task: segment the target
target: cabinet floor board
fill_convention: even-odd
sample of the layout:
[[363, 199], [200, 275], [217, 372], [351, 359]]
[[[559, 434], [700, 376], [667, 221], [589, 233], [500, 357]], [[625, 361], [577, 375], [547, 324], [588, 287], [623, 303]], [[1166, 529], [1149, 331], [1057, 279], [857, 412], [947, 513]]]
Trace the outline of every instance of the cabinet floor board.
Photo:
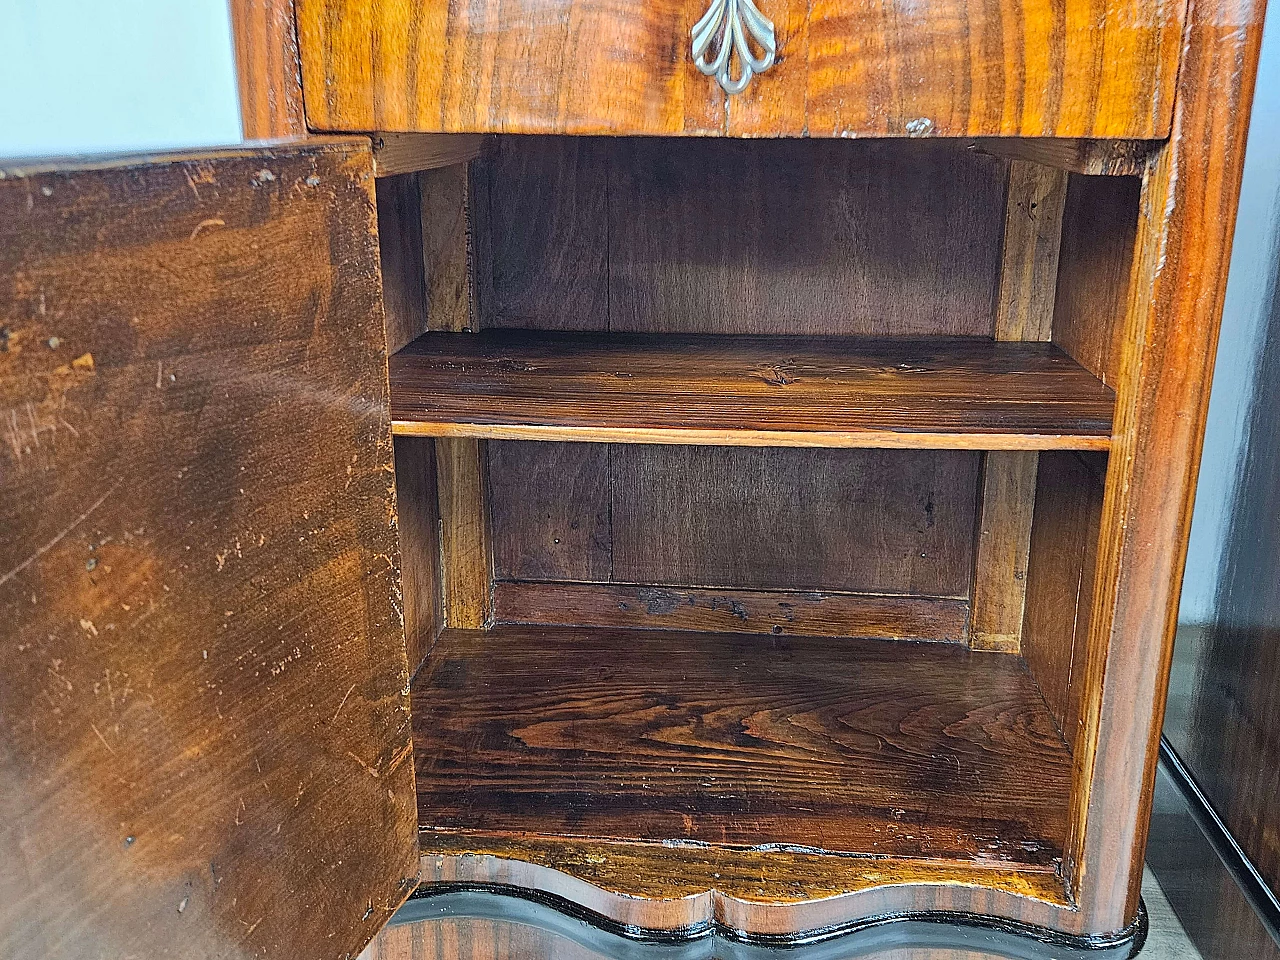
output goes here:
[[1066, 836], [1071, 757], [1035, 684], [1018, 658], [936, 643], [538, 626], [501, 626], [490, 631], [444, 630], [413, 688], [417, 781], [424, 853], [458, 849], [461, 835], [500, 843], [646, 844], [657, 852], [710, 846], [736, 852], [803, 852], [867, 864], [865, 858], [907, 859], [953, 870], [958, 866], [1055, 873]]

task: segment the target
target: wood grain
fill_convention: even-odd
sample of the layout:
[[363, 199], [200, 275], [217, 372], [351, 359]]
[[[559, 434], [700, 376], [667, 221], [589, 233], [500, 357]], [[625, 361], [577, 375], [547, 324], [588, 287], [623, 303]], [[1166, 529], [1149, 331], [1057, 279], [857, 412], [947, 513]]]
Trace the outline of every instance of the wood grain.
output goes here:
[[380, 258], [383, 280], [383, 295], [388, 350], [392, 352], [400, 349], [428, 330], [428, 309], [422, 233], [422, 199], [417, 178], [414, 174], [378, 179], [376, 187]]
[[423, 171], [464, 164], [478, 156], [481, 150], [483, 138], [477, 135], [448, 135], [379, 133], [373, 137], [374, 172], [378, 178]]
[[359, 951], [416, 884], [417, 855], [402, 626], [394, 605], [397, 559], [373, 182], [367, 140], [224, 151], [36, 173], [6, 170], [0, 180], [0, 422], [0, 600], [7, 664], [0, 688], [0, 954], [8, 958], [300, 955], [336, 959]]
[[428, 334], [391, 358], [395, 432], [407, 435], [751, 445], [1013, 449], [1104, 449], [1110, 444], [1112, 392], [1050, 344], [998, 344], [977, 338], [916, 340], [564, 334], [555, 332], [497, 331], [471, 336]]
[[298, 12], [309, 122], [321, 130], [614, 134], [732, 134], [736, 136], [990, 136], [1159, 138], [1168, 134], [1185, 8], [1122, 0], [1104, 15], [1085, 0], [1070, 0], [1053, 9], [1023, 0], [935, 3], [928, 15], [828, 0], [766, 0], [761, 7], [778, 28], [779, 62], [738, 96], [727, 99], [715, 82], [696, 71], [689, 53], [691, 27], [706, 5], [655, 0], [640, 7], [611, 0], [573, 0], [551, 7], [536, 0], [460, 6], [429, 0], [412, 3], [298, 0]]
[[471, 255], [468, 217], [470, 198], [468, 166], [455, 165], [422, 173], [416, 178], [419, 183], [422, 251], [427, 288], [427, 311], [429, 330], [459, 332], [472, 329], [475, 325], [471, 278]]
[[1224, 4], [1193, 0], [1171, 138], [1143, 180], [1134, 264], [1118, 369], [1115, 435], [1106, 482], [1091, 623], [1083, 739], [1073, 787], [1074, 829], [1069, 857], [1078, 885], [1081, 926], [1093, 930], [1120, 929], [1136, 915], [1158, 742], [1184, 560], [1243, 161], [1245, 137], [1259, 48], [1263, 8], [1257, 3]]
[[483, 628], [491, 622], [492, 559], [485, 508], [486, 460], [483, 441], [463, 439], [436, 442], [437, 485], [441, 520], [441, 547], [445, 621], [450, 627]]
[[504, 838], [576, 838], [584, 845], [613, 840], [647, 842], [655, 851], [707, 844], [737, 848], [800, 844], [814, 853], [933, 858], [943, 862], [1054, 871], [1064, 836], [1069, 755], [1036, 689], [1015, 659], [972, 653], [957, 645], [839, 639], [503, 626], [489, 632], [445, 630], [414, 688], [418, 788], [424, 852], [431, 855], [437, 833]]
[[985, 454], [973, 595], [973, 623], [970, 642], [975, 649], [1016, 653], [1020, 650], [1027, 585], [1027, 573], [1036, 489], [1038, 455], [1034, 450]]
[[[1038, 458], [1035, 452], [991, 453], [984, 457], [982, 498], [973, 594], [973, 628], [970, 642], [975, 648], [1017, 653], [1020, 647], [1026, 591], [1026, 573], [1034, 507]], [[1067, 184], [1066, 173], [1035, 163], [1017, 160], [1010, 163], [995, 330], [996, 340], [1044, 342], [1051, 338], [1063, 213]]]
[[978, 479], [978, 455], [966, 452], [842, 451], [489, 442], [489, 482], [495, 575], [499, 580], [630, 581], [739, 590], [786, 587], [816, 590], [966, 595], [972, 560], [972, 530]]
[[476, 278], [484, 326], [641, 332], [919, 336], [929, 335], [990, 336], [999, 265], [1006, 163], [946, 143], [773, 141], [732, 142], [499, 137], [494, 152], [477, 163]]
[[1095, 376], [1115, 388], [1120, 381], [1132, 270], [1138, 229], [1140, 181], [1135, 178], [1070, 177], [1063, 219], [1058, 281], [1054, 303], [1053, 341]]
[[974, 141], [972, 147], [981, 152], [1010, 159], [1027, 161], [1063, 171], [1095, 176], [1141, 176], [1160, 145], [1154, 141], [1102, 139], [1059, 139], [1038, 137], [1015, 139], [987, 139]]
[[611, 449], [608, 445], [547, 443], [493, 442], [487, 444], [490, 514], [494, 555], [494, 572], [497, 579], [598, 581], [611, 579], [613, 558]]
[[432, 441], [414, 438], [399, 438], [394, 441], [397, 503], [397, 520], [401, 558], [400, 590], [410, 677], [414, 674], [425, 659], [444, 624], [442, 577], [442, 532], [439, 514], [435, 446]]
[[722, 590], [625, 584], [516, 581], [495, 583], [494, 617], [496, 623], [557, 625], [813, 636], [831, 636], [964, 642], [968, 628], [969, 605], [962, 599], [787, 591]]
[[612, 579], [624, 583], [907, 594], [956, 598], [967, 597], [971, 578], [979, 457], [971, 452], [824, 450], [652, 446], [632, 446], [613, 449]]
[[1073, 453], [1043, 454], [1035, 496], [1035, 513], [1027, 578], [1025, 619], [1022, 629], [1022, 651], [1031, 672], [1070, 745], [1077, 743], [1088, 652], [1087, 644], [1105, 471], [1106, 463], [1087, 463]]
[[230, 16], [235, 52], [243, 134], [247, 140], [306, 136], [308, 131], [304, 111], [301, 68], [293, 0], [229, 0]]

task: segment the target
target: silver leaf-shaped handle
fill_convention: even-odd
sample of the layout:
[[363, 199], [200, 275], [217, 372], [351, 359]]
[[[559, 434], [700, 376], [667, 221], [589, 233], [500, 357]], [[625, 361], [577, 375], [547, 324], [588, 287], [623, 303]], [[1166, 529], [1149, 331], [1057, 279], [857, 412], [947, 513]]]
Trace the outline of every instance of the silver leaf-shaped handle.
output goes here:
[[[732, 95], [743, 92], [754, 75], [762, 73], [774, 63], [776, 52], [776, 39], [774, 24], [761, 13], [752, 0], [712, 0], [711, 6], [692, 29], [692, 54], [697, 68], [705, 75], [714, 77], [727, 94]], [[748, 38], [764, 52], [762, 56], [755, 56]], [[738, 77], [733, 76], [734, 53], [738, 62]], [[708, 54], [714, 44], [715, 52], [708, 60]]]

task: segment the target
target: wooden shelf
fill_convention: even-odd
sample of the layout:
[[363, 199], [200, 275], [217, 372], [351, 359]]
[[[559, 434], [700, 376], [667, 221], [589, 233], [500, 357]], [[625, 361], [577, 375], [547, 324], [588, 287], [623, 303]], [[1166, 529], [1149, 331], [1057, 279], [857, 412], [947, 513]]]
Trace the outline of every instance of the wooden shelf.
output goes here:
[[1106, 450], [1109, 445], [1114, 404], [1112, 391], [1052, 344], [996, 342], [982, 338], [891, 339], [568, 333], [502, 330], [476, 334], [428, 333], [392, 357], [390, 366], [394, 432], [404, 435], [655, 443], [771, 446]]
[[941, 868], [1005, 869], [1043, 876], [1052, 888], [1067, 834], [1072, 758], [1035, 684], [1017, 656], [976, 653], [953, 644], [524, 626], [481, 631], [445, 630], [413, 686], [417, 786], [423, 851], [500, 850], [517, 859], [550, 844], [569, 844], [580, 861], [598, 844], [642, 844], [652, 851], [721, 848], [738, 853], [801, 852], [850, 871], [866, 870], [865, 858], [888, 858]]

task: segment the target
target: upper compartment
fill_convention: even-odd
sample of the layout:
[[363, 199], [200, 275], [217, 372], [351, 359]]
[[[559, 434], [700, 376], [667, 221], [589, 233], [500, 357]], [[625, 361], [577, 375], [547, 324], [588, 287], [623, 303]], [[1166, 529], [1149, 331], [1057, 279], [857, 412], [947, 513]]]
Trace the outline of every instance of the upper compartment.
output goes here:
[[[1185, 7], [1183, 0], [944, 0], [873, 3], [868, 0], [755, 0], [759, 11], [775, 27], [776, 62], [733, 96], [695, 66], [691, 33], [711, 5], [722, 8], [712, 30], [749, 11], [745, 0], [427, 0], [297, 0], [307, 122], [319, 130], [765, 136], [912, 136], [1162, 138], [1168, 134]], [[765, 48], [752, 40], [750, 51], [760, 56]], [[735, 55], [731, 74], [739, 77], [741, 65]], [[718, 36], [704, 59], [714, 59]]]

